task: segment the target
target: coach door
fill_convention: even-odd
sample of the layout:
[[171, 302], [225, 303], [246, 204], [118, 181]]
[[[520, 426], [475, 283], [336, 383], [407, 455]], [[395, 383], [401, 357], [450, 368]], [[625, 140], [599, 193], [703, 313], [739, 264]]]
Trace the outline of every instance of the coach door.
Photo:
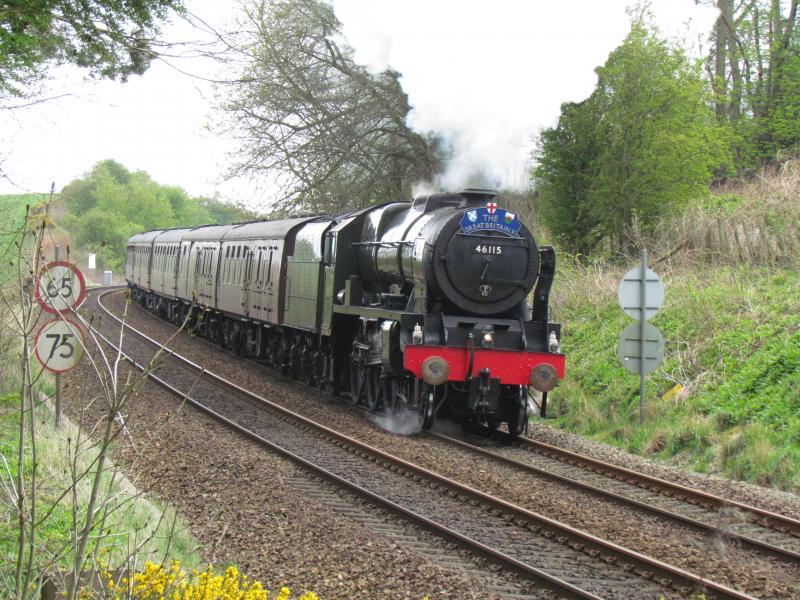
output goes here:
[[266, 271], [265, 264], [268, 254], [265, 246], [256, 246], [253, 261], [253, 266], [251, 274], [251, 289], [250, 293], [251, 311], [251, 317], [260, 320], [265, 320], [266, 316], [266, 311], [265, 302], [266, 298], [265, 291], [265, 275]]
[[191, 289], [189, 289], [189, 252], [191, 244], [190, 242], [182, 242], [180, 248], [180, 253], [178, 267], [177, 296], [184, 298], [191, 298]]
[[213, 305], [212, 292], [213, 285], [212, 278], [212, 263], [213, 253], [211, 248], [203, 246], [197, 250], [194, 275], [194, 288], [197, 292], [197, 302], [207, 305]]
[[195, 256], [193, 278], [193, 290], [196, 294], [196, 301], [201, 304], [208, 304], [208, 298], [205, 292], [205, 281], [204, 268], [206, 251], [204, 247], [198, 245]]
[[280, 305], [281, 263], [283, 246], [284, 242], [281, 238], [277, 240], [270, 240], [269, 253], [269, 259], [267, 279], [267, 321], [277, 324], [280, 323]]
[[241, 301], [242, 311], [245, 316], [249, 316], [251, 307], [251, 287], [253, 271], [253, 261], [254, 253], [250, 247], [245, 246], [244, 250], [245, 254], [244, 261], [244, 274], [241, 289]]

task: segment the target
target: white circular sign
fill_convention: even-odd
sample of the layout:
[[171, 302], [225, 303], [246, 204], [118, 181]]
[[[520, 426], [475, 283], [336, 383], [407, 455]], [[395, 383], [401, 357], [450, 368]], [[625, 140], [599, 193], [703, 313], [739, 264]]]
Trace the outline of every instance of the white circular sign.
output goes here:
[[[621, 307], [626, 314], [638, 321], [642, 319], [642, 312], [641, 304], [642, 298], [642, 267], [635, 267], [626, 273], [618, 287], [618, 299]], [[658, 313], [664, 301], [664, 286], [659, 276], [651, 270], [647, 268], [645, 279], [645, 298], [646, 302], [645, 313], [645, 321], [649, 319]]]
[[628, 371], [635, 374], [640, 374], [643, 365], [645, 374], [649, 373], [656, 369], [664, 359], [665, 343], [663, 336], [657, 328], [649, 323], [644, 323], [644, 345], [641, 336], [641, 323], [637, 322], [627, 327], [619, 337], [617, 347], [618, 358]]
[[84, 343], [82, 331], [79, 325], [73, 321], [56, 318], [44, 324], [37, 334], [35, 344], [35, 351], [38, 361], [47, 369], [56, 373], [61, 373], [69, 370], [76, 366], [82, 357], [84, 350]]
[[86, 295], [86, 285], [82, 273], [73, 265], [66, 261], [55, 261], [47, 264], [38, 277], [36, 293], [36, 299], [45, 311], [55, 314], [77, 308], [83, 301]]

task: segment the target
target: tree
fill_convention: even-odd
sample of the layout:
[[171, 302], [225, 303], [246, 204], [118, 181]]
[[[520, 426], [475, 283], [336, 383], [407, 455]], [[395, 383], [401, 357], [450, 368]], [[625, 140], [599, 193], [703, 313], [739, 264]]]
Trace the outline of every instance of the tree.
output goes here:
[[225, 202], [215, 198], [197, 198], [198, 205], [207, 211], [211, 218], [209, 222], [223, 224], [254, 220], [258, 217], [257, 213], [242, 206], [244, 205]]
[[124, 262], [127, 240], [133, 234], [152, 229], [175, 227], [188, 227], [213, 223], [228, 223], [253, 219], [255, 215], [250, 211], [215, 200], [200, 198], [190, 198], [184, 190], [178, 187], [161, 185], [153, 181], [147, 173], [142, 171], [132, 172], [115, 160], [105, 160], [96, 164], [86, 176], [71, 182], [62, 191], [60, 200], [70, 213], [61, 222], [74, 236], [77, 245], [95, 252], [103, 265], [118, 270]]
[[585, 253], [604, 237], [613, 239], [619, 251], [627, 250], [629, 229], [636, 223], [646, 232], [656, 218], [706, 190], [715, 169], [729, 160], [726, 131], [717, 125], [699, 65], [691, 62], [680, 48], [674, 48], [658, 36], [658, 31], [638, 17], [623, 43], [610, 54], [605, 64], [597, 69], [598, 83], [591, 97], [585, 103], [564, 105], [558, 127], [543, 132], [540, 138], [534, 175], [543, 205], [542, 212], [546, 222], [562, 240], [576, 237], [569, 247]]
[[540, 135], [536, 152], [537, 164], [534, 173], [539, 200], [541, 219], [547, 223], [562, 246], [582, 255], [589, 254], [605, 233], [600, 224], [603, 220], [597, 215], [591, 200], [592, 187], [597, 168], [596, 162], [600, 148], [598, 121], [599, 117], [594, 96], [582, 102], [562, 104], [558, 125], [554, 128], [543, 130]]
[[230, 175], [267, 176], [281, 190], [271, 208], [286, 211], [324, 211], [367, 206], [377, 200], [408, 195], [415, 181], [431, 179], [438, 167], [434, 141], [425, 139], [405, 124], [411, 106], [399, 82], [400, 74], [390, 69], [376, 75], [354, 62], [352, 49], [336, 41], [341, 35], [341, 26], [329, 4], [316, 0], [254, 0], [245, 6], [246, 20], [241, 26], [248, 40], [240, 47], [244, 66], [237, 82], [225, 89], [221, 107], [226, 114], [225, 125], [238, 138], [240, 149], [231, 156], [235, 162]]
[[5, 0], [0, 6], [0, 96], [25, 96], [30, 90], [30, 86], [44, 76], [48, 65], [70, 63], [88, 69], [91, 76], [125, 80], [132, 74], [141, 74], [147, 69], [154, 54], [151, 47], [158, 30], [158, 23], [166, 19], [170, 11], [183, 11], [183, 0]]
[[712, 47], [707, 62], [709, 75], [713, 81], [716, 98], [716, 113], [718, 121], [730, 125], [737, 134], [736, 152], [737, 166], [741, 169], [751, 168], [777, 158], [783, 150], [796, 150], [800, 139], [800, 43], [797, 30], [798, 12], [798, 0], [747, 0], [734, 4], [733, 0], [714, 0], [720, 12], [712, 36]]

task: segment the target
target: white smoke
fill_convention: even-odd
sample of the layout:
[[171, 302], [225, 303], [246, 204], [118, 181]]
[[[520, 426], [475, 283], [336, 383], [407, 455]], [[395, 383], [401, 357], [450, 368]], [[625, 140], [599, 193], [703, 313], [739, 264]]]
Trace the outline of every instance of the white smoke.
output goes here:
[[[585, 100], [596, 84], [595, 67], [604, 63], [610, 51], [622, 42], [630, 27], [625, 10], [631, 0], [579, 0], [575, 2], [520, 2], [516, 0], [413, 0], [374, 2], [359, 0], [331, 0], [348, 42], [356, 51], [355, 59], [376, 72], [392, 66], [403, 74], [402, 84], [414, 109], [409, 117], [409, 125], [419, 132], [435, 132], [447, 138], [454, 152], [445, 172], [431, 187], [456, 191], [477, 174], [484, 176], [484, 187], [526, 188], [534, 139], [541, 129], [555, 125], [562, 102]], [[688, 31], [684, 21], [695, 17], [691, 35], [707, 35], [716, 14], [713, 7], [698, 7], [693, 0], [656, 0], [651, 4], [656, 20], [669, 35]]]
[[404, 436], [409, 436], [418, 433], [421, 429], [416, 412], [409, 411], [402, 413], [395, 413], [390, 411], [386, 411], [382, 413], [371, 413], [368, 419], [379, 427], [391, 433]]

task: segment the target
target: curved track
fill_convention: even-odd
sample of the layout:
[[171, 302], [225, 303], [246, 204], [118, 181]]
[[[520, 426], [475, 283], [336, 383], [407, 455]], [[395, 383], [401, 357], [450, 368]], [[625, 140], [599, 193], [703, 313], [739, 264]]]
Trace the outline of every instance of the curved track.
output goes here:
[[[676, 597], [702, 591], [709, 598], [750, 598], [748, 596], [654, 559], [644, 556], [466, 486], [343, 435], [260, 397], [168, 350], [163, 350], [162, 359], [150, 377], [174, 393], [260, 443], [300, 464], [306, 469], [469, 549], [556, 592], [560, 596], [587, 598]], [[160, 344], [125, 324], [127, 334], [125, 352], [140, 368], [151, 360]], [[105, 337], [106, 343], [114, 345], [113, 341]], [[117, 316], [107, 312], [118, 323]]]
[[679, 484], [661, 479], [528, 438], [514, 438], [500, 432], [483, 431], [483, 436], [493, 436], [524, 451], [512, 455], [500, 454], [470, 443], [437, 433], [428, 434], [457, 446], [541, 477], [545, 477], [584, 491], [636, 507], [708, 533], [723, 531], [726, 537], [754, 549], [779, 558], [800, 563], [800, 522], [789, 517], [723, 498]]

